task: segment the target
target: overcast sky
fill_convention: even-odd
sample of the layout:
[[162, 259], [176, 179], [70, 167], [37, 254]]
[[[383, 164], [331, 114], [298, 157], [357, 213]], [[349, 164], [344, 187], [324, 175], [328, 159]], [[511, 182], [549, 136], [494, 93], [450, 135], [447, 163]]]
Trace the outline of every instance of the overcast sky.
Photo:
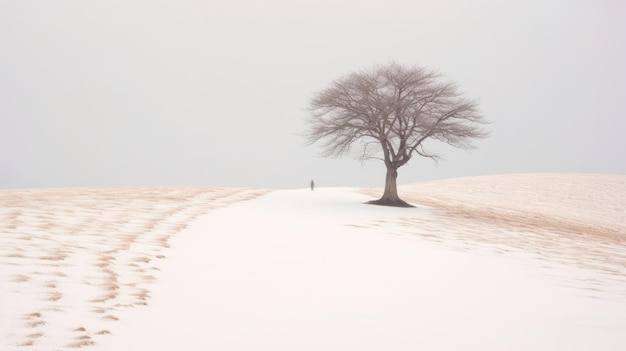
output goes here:
[[99, 1], [69, 0], [0, 0], [0, 188], [67, 186], [150, 185], [233, 185], [287, 188], [305, 187], [313, 177], [319, 186], [383, 186], [385, 169], [379, 160], [362, 164], [353, 158], [321, 159], [319, 148], [306, 146], [302, 137], [307, 104], [312, 95], [339, 76], [391, 60], [408, 65], [417, 64], [433, 68], [457, 83], [468, 98], [478, 98], [493, 136], [477, 143], [479, 148], [469, 153], [432, 144], [446, 156], [438, 165], [417, 157], [399, 171], [399, 183], [498, 173], [541, 172], [577, 172], [626, 174], [626, 1], [552, 1], [283, 0], [163, 1], [111, 0]]

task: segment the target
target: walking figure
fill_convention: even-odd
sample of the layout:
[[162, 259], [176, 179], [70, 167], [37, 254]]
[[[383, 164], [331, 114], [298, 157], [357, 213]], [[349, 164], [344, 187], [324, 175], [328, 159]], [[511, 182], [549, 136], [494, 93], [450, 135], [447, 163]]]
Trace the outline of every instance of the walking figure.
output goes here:
[[310, 187], [311, 187], [311, 191], [313, 191], [315, 186], [315, 184], [313, 180], [311, 180]]

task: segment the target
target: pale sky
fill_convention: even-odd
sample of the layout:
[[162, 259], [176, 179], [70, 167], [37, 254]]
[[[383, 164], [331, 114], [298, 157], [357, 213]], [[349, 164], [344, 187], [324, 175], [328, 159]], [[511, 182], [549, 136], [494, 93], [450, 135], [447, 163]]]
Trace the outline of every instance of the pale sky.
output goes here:
[[221, 185], [290, 188], [307, 186], [312, 177], [319, 186], [383, 186], [385, 169], [381, 161], [371, 160], [364, 164], [352, 158], [322, 159], [319, 148], [304, 145], [306, 107], [313, 94], [343, 74], [393, 60], [406, 65], [422, 65], [442, 72], [470, 98], [478, 98], [492, 134], [470, 153], [431, 143], [446, 156], [438, 165], [417, 157], [399, 171], [399, 183], [499, 173], [570, 172], [626, 174], [626, 20], [625, 1], [523, 1], [309, 0], [168, 1], [0, 0], [0, 188], [132, 185]]

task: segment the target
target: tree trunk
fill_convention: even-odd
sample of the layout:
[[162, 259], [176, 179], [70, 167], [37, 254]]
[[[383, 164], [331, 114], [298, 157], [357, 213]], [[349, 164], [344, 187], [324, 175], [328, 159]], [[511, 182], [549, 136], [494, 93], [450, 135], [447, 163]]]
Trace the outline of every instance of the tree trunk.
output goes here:
[[384, 193], [381, 199], [382, 200], [392, 201], [396, 201], [400, 200], [397, 191], [397, 169], [389, 168], [387, 170], [386, 176]]
[[395, 168], [388, 166], [386, 176], [385, 187], [383, 195], [380, 199], [371, 201], [368, 203], [372, 204], [388, 206], [405, 207], [414, 207], [399, 198], [397, 190], [397, 168]]

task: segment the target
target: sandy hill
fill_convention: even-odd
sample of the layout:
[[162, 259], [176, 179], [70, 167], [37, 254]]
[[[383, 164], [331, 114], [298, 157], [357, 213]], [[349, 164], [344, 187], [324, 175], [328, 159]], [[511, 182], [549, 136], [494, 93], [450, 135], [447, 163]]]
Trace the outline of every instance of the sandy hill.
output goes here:
[[401, 196], [418, 206], [410, 209], [388, 208], [363, 204], [376, 195], [377, 189], [332, 188], [284, 190], [208, 187], [30, 189], [0, 190], [0, 350], [69, 350], [79, 348], [98, 350], [144, 349], [295, 350], [447, 350], [470, 349], [493, 350], [622, 350], [626, 341], [626, 249], [625, 241], [626, 176], [558, 174], [488, 176], [402, 185]]

